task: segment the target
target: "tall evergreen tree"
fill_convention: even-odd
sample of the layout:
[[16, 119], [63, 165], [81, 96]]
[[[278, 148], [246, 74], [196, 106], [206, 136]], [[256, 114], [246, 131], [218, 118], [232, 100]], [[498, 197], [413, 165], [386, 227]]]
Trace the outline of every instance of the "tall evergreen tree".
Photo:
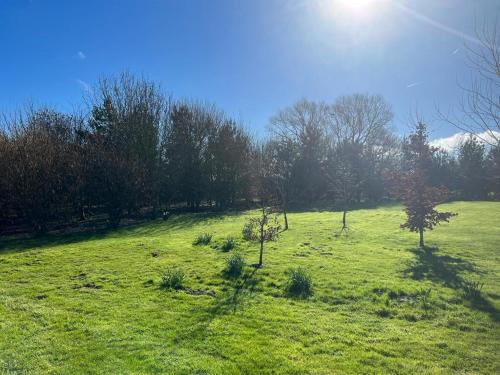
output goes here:
[[415, 131], [404, 144], [403, 149], [405, 165], [398, 179], [398, 194], [404, 205], [407, 219], [400, 227], [419, 233], [419, 243], [420, 247], [424, 247], [424, 230], [431, 230], [438, 224], [443, 221], [448, 222], [451, 217], [455, 215], [453, 212], [438, 212], [434, 207], [444, 201], [448, 195], [447, 188], [431, 186], [429, 182], [430, 170], [432, 163], [433, 153], [437, 150], [429, 146], [425, 124], [419, 122], [416, 126]]
[[492, 146], [488, 154], [486, 162], [486, 166], [488, 182], [488, 192], [490, 192], [495, 199], [500, 199], [500, 142], [497, 146]]
[[211, 132], [208, 140], [206, 160], [206, 171], [208, 174], [208, 190], [209, 198], [215, 200], [217, 207], [221, 209], [226, 208], [234, 203], [239, 199], [247, 197], [249, 192], [250, 178], [251, 141], [249, 136], [231, 120], [223, 120], [221, 124], [213, 128]]
[[476, 137], [471, 136], [460, 146], [458, 158], [460, 182], [460, 187], [463, 197], [467, 199], [484, 199], [486, 195], [487, 183], [486, 185], [485, 152], [485, 147]]

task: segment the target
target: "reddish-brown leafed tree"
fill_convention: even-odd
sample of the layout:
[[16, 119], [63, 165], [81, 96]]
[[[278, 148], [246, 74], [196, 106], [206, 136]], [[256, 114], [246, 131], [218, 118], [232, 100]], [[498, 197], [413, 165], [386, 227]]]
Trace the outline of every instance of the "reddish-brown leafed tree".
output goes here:
[[445, 201], [448, 196], [448, 190], [443, 187], [430, 186], [429, 181], [429, 171], [432, 161], [433, 154], [436, 150], [428, 144], [426, 126], [422, 123], [418, 123], [414, 132], [403, 145], [403, 151], [404, 159], [403, 168], [398, 179], [397, 190], [398, 195], [405, 207], [405, 211], [407, 215], [407, 219], [405, 223], [401, 224], [402, 228], [408, 229], [413, 232], [418, 232], [420, 238], [419, 243], [420, 247], [424, 247], [424, 230], [431, 230], [438, 224], [443, 221], [448, 222], [450, 218], [457, 214], [450, 212], [439, 212], [435, 210], [435, 206]]

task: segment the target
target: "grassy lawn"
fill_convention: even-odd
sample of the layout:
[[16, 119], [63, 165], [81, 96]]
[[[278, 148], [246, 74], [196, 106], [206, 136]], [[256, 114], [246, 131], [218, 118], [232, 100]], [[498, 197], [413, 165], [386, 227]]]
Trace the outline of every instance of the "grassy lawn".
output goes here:
[[[400, 206], [358, 210], [348, 214], [349, 235], [337, 236], [334, 230], [340, 228], [341, 213], [327, 212], [292, 213], [289, 217], [290, 230], [282, 234], [278, 241], [267, 245], [262, 269], [256, 270], [249, 265], [258, 261], [258, 245], [241, 241], [241, 229], [246, 219], [257, 211], [234, 215], [186, 215], [98, 234], [85, 234], [29, 240], [0, 242], [0, 373], [182, 373], [318, 373], [500, 373], [500, 203], [482, 202], [456, 202], [441, 206], [460, 214], [451, 221], [426, 234], [428, 250], [417, 249], [418, 235], [399, 230], [404, 215]], [[284, 297], [285, 271], [293, 266], [302, 266], [310, 271], [314, 285], [314, 295], [305, 300]], [[222, 273], [227, 255], [217, 247], [229, 235], [237, 237], [237, 247], [247, 259], [245, 274], [237, 280], [226, 280]], [[185, 290], [171, 291], [159, 288], [160, 274], [171, 265], [185, 270]], [[484, 282], [479, 298], [464, 297], [464, 280]], [[192, 246], [195, 235], [205, 232], [214, 234], [209, 246]], [[151, 256], [152, 251], [158, 251], [158, 257]]]

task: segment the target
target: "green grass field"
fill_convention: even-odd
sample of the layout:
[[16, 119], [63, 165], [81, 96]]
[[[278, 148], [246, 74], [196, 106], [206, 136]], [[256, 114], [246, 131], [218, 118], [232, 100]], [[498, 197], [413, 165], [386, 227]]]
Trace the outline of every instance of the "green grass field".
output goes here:
[[[91, 373], [178, 373], [183, 374], [206, 373], [322, 373], [500, 373], [500, 203], [482, 202], [455, 202], [440, 207], [460, 213], [449, 222], [426, 234], [427, 250], [417, 249], [418, 235], [398, 229], [404, 218], [401, 206], [357, 210], [348, 214], [349, 236], [338, 236], [341, 213], [325, 212], [290, 213], [290, 230], [282, 234], [278, 241], [267, 245], [262, 270], [249, 266], [258, 260], [258, 246], [241, 240], [241, 229], [246, 219], [258, 211], [218, 216], [201, 214], [174, 216], [166, 222], [159, 221], [97, 234], [82, 234], [29, 240], [0, 242], [0, 373], [68, 374]], [[314, 295], [306, 300], [284, 297], [285, 272], [296, 265], [310, 270], [314, 285]], [[228, 254], [217, 248], [228, 235], [237, 237], [237, 247], [247, 260], [244, 276], [235, 280], [225, 280], [222, 271]], [[161, 272], [172, 266], [184, 269], [186, 276], [184, 290], [174, 291], [159, 288]], [[463, 281], [478, 281], [484, 284], [479, 297], [466, 298]], [[212, 243], [206, 247], [191, 245], [197, 233], [213, 233]], [[151, 251], [158, 251], [159, 257], [151, 257]]]

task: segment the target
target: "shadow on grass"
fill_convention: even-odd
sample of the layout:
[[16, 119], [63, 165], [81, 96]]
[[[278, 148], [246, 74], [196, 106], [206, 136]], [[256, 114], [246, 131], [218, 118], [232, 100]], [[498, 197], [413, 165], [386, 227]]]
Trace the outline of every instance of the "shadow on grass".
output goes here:
[[0, 254], [35, 250], [39, 250], [48, 247], [63, 245], [68, 245], [76, 243], [102, 239], [108, 237], [115, 237], [119, 236], [125, 238], [137, 236], [151, 236], [160, 235], [170, 231], [188, 229], [205, 221], [210, 220], [222, 220], [227, 217], [237, 215], [237, 212], [229, 212], [225, 213], [193, 213], [174, 215], [166, 221], [159, 219], [152, 221], [123, 226], [116, 228], [82, 229], [80, 231], [71, 233], [51, 233], [36, 237], [17, 239], [0, 239]]
[[116, 229], [101, 229], [90, 232], [83, 232], [68, 234], [48, 234], [41, 236], [32, 238], [0, 240], [0, 254], [28, 251], [35, 250], [39, 250], [48, 247], [63, 245], [68, 245], [80, 242], [101, 239], [105, 237], [110, 233], [116, 231]]
[[473, 272], [475, 270], [473, 264], [460, 258], [454, 257], [447, 255], [437, 255], [438, 248], [425, 247], [423, 248], [415, 248], [409, 250], [414, 254], [416, 258], [415, 262], [408, 267], [404, 272], [406, 276], [409, 276], [415, 280], [421, 280], [425, 279], [442, 283], [448, 287], [457, 289], [461, 287], [462, 280], [458, 273], [465, 271]]
[[[447, 255], [441, 255], [437, 254], [439, 248], [433, 247], [426, 247], [422, 248], [414, 248], [409, 250], [415, 254], [416, 260], [404, 272], [405, 276], [410, 277], [415, 280], [429, 280], [435, 282], [441, 283], [447, 287], [455, 289], [464, 293], [464, 280], [460, 275], [461, 271], [477, 273], [473, 264], [460, 258]], [[482, 294], [469, 300], [470, 306], [474, 309], [488, 313], [495, 321], [500, 321], [500, 313]]]
[[494, 321], [499, 322], [500, 320], [500, 311], [486, 299], [483, 295], [480, 295], [470, 300], [470, 305], [473, 309], [484, 312], [488, 313]]
[[244, 302], [252, 296], [255, 290], [258, 280], [254, 277], [258, 269], [259, 268], [255, 268], [250, 272], [245, 273], [241, 279], [235, 281], [232, 290], [218, 298], [214, 306], [209, 309], [209, 314], [214, 317], [230, 313], [234, 313], [239, 309], [243, 309]]
[[[287, 211], [289, 213], [300, 213], [321, 212], [342, 213], [343, 211], [342, 207], [337, 206], [331, 204], [331, 201], [324, 201], [314, 204], [304, 204], [306, 205], [295, 204], [290, 206]], [[382, 201], [380, 202], [364, 202], [352, 204], [347, 211], [352, 212], [360, 210], [382, 208], [388, 208], [399, 207], [401, 203], [394, 201]]]
[[202, 314], [195, 325], [187, 333], [183, 332], [175, 338], [175, 343], [194, 338], [201, 340], [205, 339], [209, 333], [208, 326], [217, 318], [225, 315], [234, 314], [239, 310], [243, 310], [244, 303], [252, 297], [259, 280], [254, 277], [258, 269], [254, 269], [245, 273], [242, 278], [235, 280], [232, 284], [232, 288], [227, 292], [217, 297], [214, 304], [208, 307]]

